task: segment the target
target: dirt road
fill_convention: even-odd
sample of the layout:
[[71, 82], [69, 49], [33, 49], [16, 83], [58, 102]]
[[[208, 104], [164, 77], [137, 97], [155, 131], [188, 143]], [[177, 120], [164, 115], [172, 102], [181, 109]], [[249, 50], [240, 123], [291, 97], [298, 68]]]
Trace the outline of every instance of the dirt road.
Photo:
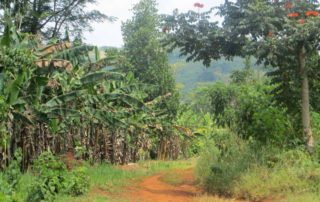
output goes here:
[[169, 173], [164, 173], [148, 177], [144, 179], [139, 183], [129, 190], [125, 197], [130, 201], [135, 202], [186, 202], [191, 201], [199, 194], [199, 190], [196, 188], [193, 176], [192, 169], [188, 170], [174, 170]]

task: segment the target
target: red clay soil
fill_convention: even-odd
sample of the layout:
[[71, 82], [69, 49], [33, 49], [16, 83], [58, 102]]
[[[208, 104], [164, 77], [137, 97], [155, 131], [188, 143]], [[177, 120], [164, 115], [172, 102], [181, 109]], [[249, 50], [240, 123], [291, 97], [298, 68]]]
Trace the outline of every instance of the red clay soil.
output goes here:
[[125, 198], [131, 202], [183, 202], [194, 201], [194, 199], [200, 192], [196, 187], [194, 183], [193, 176], [193, 172], [190, 168], [190, 170], [182, 170], [170, 171], [173, 172], [178, 172], [177, 174], [181, 176], [183, 180], [180, 184], [175, 186], [165, 183], [160, 178], [166, 174], [160, 174], [152, 176], [146, 178], [142, 181], [132, 188], [131, 186], [126, 194]]
[[74, 153], [70, 152], [66, 152], [65, 154], [61, 156], [62, 163], [63, 161], [66, 166], [68, 170], [72, 170], [74, 167], [79, 166], [81, 165], [81, 161], [80, 161], [76, 159]]

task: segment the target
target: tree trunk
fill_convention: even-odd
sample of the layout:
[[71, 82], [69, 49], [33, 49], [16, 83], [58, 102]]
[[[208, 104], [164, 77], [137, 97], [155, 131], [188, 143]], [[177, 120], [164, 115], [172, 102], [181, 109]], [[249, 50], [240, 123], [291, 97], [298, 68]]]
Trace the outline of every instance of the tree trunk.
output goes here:
[[31, 34], [36, 35], [38, 33], [39, 19], [37, 16], [39, 16], [43, 13], [39, 13], [38, 7], [39, 9], [40, 7], [41, 2], [39, 2], [35, 0], [33, 3], [32, 8], [33, 9], [32, 12], [34, 13], [34, 17], [33, 15], [32, 20], [30, 26], [30, 33], [33, 33]]
[[309, 153], [313, 153], [314, 147], [314, 140], [312, 132], [310, 117], [310, 108], [309, 93], [308, 72], [305, 65], [306, 61], [305, 57], [306, 53], [305, 47], [302, 47], [302, 48], [299, 55], [299, 61], [300, 71], [302, 82], [301, 93], [302, 105], [301, 114], [302, 116], [303, 136], [305, 138], [306, 148]]

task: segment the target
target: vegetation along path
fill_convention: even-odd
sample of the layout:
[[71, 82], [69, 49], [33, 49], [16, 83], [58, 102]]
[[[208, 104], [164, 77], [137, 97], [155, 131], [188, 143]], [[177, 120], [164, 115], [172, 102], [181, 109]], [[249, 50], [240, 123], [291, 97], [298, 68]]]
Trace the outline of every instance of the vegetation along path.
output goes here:
[[133, 202], [174, 202], [209, 201], [235, 201], [233, 200], [222, 199], [217, 197], [211, 197], [203, 196], [200, 188], [198, 187], [193, 175], [194, 171], [192, 167], [188, 169], [177, 169], [163, 172], [146, 177], [141, 180], [136, 181], [129, 186], [123, 189], [124, 191], [114, 198], [114, 201], [121, 200]]

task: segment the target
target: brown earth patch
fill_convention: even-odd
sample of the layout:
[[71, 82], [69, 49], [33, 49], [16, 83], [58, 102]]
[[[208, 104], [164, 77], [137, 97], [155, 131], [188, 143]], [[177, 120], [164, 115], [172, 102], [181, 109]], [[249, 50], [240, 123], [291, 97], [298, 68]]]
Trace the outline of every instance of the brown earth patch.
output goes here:
[[125, 198], [132, 202], [184, 202], [193, 201], [196, 196], [200, 194], [200, 190], [196, 187], [193, 178], [193, 172], [190, 168], [189, 170], [173, 170], [170, 172], [174, 172], [178, 175], [183, 178], [183, 181], [176, 186], [165, 183], [161, 178], [166, 174], [164, 173], [148, 177], [143, 180], [134, 186], [130, 186], [130, 187], [125, 194]]
[[73, 168], [78, 167], [82, 165], [82, 162], [79, 160], [77, 160], [73, 152], [66, 152], [66, 153], [60, 156], [61, 161], [65, 164], [68, 170], [72, 170]]

